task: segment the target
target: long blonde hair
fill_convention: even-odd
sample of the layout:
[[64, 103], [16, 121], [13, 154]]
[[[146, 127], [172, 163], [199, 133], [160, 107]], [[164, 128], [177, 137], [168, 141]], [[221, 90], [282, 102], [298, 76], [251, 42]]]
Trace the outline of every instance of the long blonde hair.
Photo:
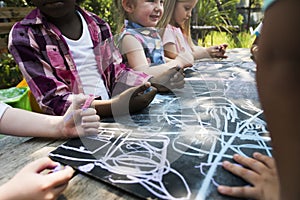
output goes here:
[[[180, 2], [188, 2], [191, 0], [165, 0], [164, 5], [164, 13], [162, 17], [157, 26], [160, 30], [161, 37], [163, 37], [165, 30], [168, 24], [174, 24], [174, 20], [173, 18], [175, 11], [176, 4]], [[183, 26], [178, 26], [181, 30], [184, 35], [187, 39], [190, 46], [193, 48], [194, 44], [192, 41], [191, 34], [191, 29], [190, 22], [191, 24], [191, 19], [190, 19], [186, 21], [185, 22]]]
[[[115, 7], [116, 7], [119, 12], [120, 13], [116, 13], [119, 14], [119, 18], [118, 16], [119, 21], [117, 22], [118, 26], [118, 29], [121, 30], [124, 26], [124, 20], [127, 19], [128, 19], [128, 15], [126, 11], [124, 9], [122, 4], [123, 0], [114, 0]], [[129, 2], [133, 4], [134, 5], [136, 5], [136, 1], [138, 0], [126, 0]]]

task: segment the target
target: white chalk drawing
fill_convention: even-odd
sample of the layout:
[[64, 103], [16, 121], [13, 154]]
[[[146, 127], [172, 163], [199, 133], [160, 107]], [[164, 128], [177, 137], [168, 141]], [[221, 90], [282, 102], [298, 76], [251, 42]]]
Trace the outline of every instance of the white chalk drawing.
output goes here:
[[[272, 149], [269, 144], [270, 140], [263, 116], [263, 112], [259, 107], [254, 93], [254, 100], [238, 96], [238, 99], [227, 95], [235, 93], [230, 90], [235, 87], [231, 84], [235, 81], [246, 77], [237, 70], [229, 76], [229, 81], [222, 78], [224, 74], [229, 73], [224, 65], [216, 65], [211, 70], [217, 72], [218, 80], [213, 81], [213, 75], [208, 79], [206, 75], [201, 74], [200, 78], [195, 77], [187, 78], [187, 82], [192, 86], [184, 89], [184, 94], [192, 92], [188, 95], [179, 95], [180, 91], [174, 95], [158, 95], [151, 105], [148, 113], [140, 114], [130, 123], [125, 124], [113, 123], [99, 129], [99, 135], [81, 138], [81, 145], [77, 146], [67, 142], [59, 147], [61, 153], [53, 152], [49, 155], [54, 158], [60, 158], [68, 161], [84, 163], [77, 168], [86, 173], [91, 173], [97, 167], [112, 173], [106, 178], [111, 182], [117, 184], [139, 184], [156, 198], [163, 199], [206, 199], [211, 191], [211, 187], [217, 187], [220, 183], [214, 177], [217, 169], [223, 160], [231, 160], [234, 153], [249, 157], [253, 151], [260, 151], [272, 157]], [[202, 176], [201, 184], [197, 188], [189, 183], [187, 175], [183, 173], [185, 169], [176, 169], [176, 162], [182, 156], [194, 158], [198, 163], [191, 165], [187, 163], [185, 167], [197, 169], [199, 178]], [[180, 194], [171, 189], [171, 182], [165, 183], [166, 176], [172, 176], [181, 189]], [[200, 73], [201, 66], [197, 68], [192, 68], [193, 72]], [[203, 85], [198, 83], [205, 80]], [[246, 64], [247, 69], [251, 65]]]

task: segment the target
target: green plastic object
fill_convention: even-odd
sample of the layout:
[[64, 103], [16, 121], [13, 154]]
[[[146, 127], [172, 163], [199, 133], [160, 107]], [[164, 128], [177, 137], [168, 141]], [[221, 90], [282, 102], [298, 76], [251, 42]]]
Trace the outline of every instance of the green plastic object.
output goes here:
[[0, 92], [0, 101], [10, 105], [15, 108], [18, 108], [26, 110], [31, 111], [31, 107], [29, 97], [28, 95], [29, 87], [10, 87], [12, 88], [5, 89], [1, 89]]

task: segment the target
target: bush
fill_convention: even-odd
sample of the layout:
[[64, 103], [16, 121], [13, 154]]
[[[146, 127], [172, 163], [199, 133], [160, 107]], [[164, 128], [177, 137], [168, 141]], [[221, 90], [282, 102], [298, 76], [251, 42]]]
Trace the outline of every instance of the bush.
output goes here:
[[[214, 45], [218, 45], [223, 43], [227, 43], [228, 44], [228, 48], [250, 48], [255, 38], [255, 36], [253, 36], [248, 32], [241, 32], [235, 35], [235, 40], [232, 36], [232, 34], [224, 32], [211, 31], [203, 40], [200, 40], [199, 38], [198, 45], [200, 45], [206, 47], [208, 47]], [[235, 41], [238, 40], [238, 42]]]
[[7, 53], [2, 53], [0, 56], [0, 89], [2, 89], [12, 87], [17, 85], [22, 79], [23, 78], [21, 73], [11, 54]]

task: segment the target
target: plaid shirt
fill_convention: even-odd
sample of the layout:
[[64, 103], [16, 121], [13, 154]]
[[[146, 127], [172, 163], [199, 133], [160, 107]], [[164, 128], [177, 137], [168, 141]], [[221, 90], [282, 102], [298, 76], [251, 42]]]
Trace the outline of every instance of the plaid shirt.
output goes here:
[[[84, 93], [77, 69], [68, 46], [59, 29], [49, 22], [47, 20], [37, 8], [30, 13], [21, 21], [16, 23], [12, 29], [9, 38], [9, 49], [19, 67], [39, 105], [45, 113], [56, 115], [63, 115], [71, 103], [72, 94]], [[150, 76], [143, 73], [132, 70], [122, 63], [122, 57], [115, 46], [114, 41], [109, 25], [93, 13], [90, 13], [77, 7], [78, 10], [86, 20], [93, 43], [95, 56], [98, 66], [98, 71], [101, 75], [107, 90], [110, 97], [127, 89], [128, 87], [140, 85], [148, 80]]]

